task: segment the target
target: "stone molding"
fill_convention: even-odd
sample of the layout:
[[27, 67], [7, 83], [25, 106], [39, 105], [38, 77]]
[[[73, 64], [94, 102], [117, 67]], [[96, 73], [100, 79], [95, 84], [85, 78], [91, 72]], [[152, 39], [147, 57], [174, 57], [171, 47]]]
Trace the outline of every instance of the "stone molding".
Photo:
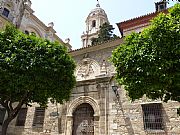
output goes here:
[[123, 38], [119, 38], [111, 41], [104, 42], [106, 43], [99, 44], [92, 46], [82, 48], [74, 50], [73, 50], [70, 52], [68, 53], [73, 57], [75, 57], [76, 56], [85, 54], [86, 53], [84, 52], [89, 53], [99, 50], [98, 51], [109, 48], [114, 47], [116, 47], [123, 43]]
[[39, 28], [34, 25], [26, 25], [25, 27], [27, 28], [24, 30], [30, 30], [30, 32], [36, 32], [34, 33], [38, 34], [38, 37], [39, 35], [42, 39], [43, 37], [43, 35], [39, 29]]
[[100, 66], [97, 61], [93, 60], [95, 59], [86, 58], [84, 59], [77, 64], [79, 66], [77, 66], [75, 74], [77, 81], [81, 80], [94, 79], [96, 78], [94, 77], [100, 75]]
[[100, 115], [99, 105], [98, 104], [96, 100], [91, 97], [87, 96], [81, 96], [72, 101], [71, 102], [68, 108], [69, 108], [67, 112], [67, 117], [72, 117], [73, 115], [74, 110], [81, 104], [86, 103], [90, 104], [92, 107], [94, 111], [94, 115], [95, 117], [99, 117]]

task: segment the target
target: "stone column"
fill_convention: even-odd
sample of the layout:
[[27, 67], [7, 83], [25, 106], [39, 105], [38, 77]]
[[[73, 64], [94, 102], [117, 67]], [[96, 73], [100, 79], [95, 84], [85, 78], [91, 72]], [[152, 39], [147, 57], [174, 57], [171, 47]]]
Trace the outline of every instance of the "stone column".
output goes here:
[[66, 135], [72, 135], [72, 131], [73, 121], [73, 116], [67, 116], [66, 123], [67, 124], [66, 127]]
[[94, 135], [99, 135], [99, 116], [94, 116]]
[[102, 102], [104, 107], [103, 112], [104, 113], [100, 113], [103, 115], [101, 120], [101, 124], [103, 122], [104, 125], [100, 125], [102, 126], [99, 128], [104, 128], [104, 131], [100, 133], [103, 133], [104, 135], [108, 135], [109, 130], [109, 126], [108, 123], [109, 123], [108, 119], [109, 115], [108, 117], [109, 113], [108, 111], [109, 109], [109, 84], [107, 83], [105, 83], [101, 85], [102, 91], [102, 95], [101, 93], [102, 98]]

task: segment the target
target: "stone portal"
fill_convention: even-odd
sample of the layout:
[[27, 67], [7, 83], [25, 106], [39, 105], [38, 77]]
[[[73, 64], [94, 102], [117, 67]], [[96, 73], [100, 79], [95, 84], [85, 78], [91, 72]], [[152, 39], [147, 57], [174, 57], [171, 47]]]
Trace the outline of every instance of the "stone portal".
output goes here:
[[73, 124], [72, 135], [94, 135], [94, 111], [92, 107], [88, 104], [86, 103], [82, 103], [84, 104], [79, 105], [76, 109], [73, 114]]

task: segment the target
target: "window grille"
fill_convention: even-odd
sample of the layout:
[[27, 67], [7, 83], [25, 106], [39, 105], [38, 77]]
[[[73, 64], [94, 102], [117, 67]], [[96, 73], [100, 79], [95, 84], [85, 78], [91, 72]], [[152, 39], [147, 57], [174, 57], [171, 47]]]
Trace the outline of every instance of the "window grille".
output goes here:
[[6, 17], [8, 17], [10, 12], [7, 8], [4, 8], [3, 13], [2, 14]]
[[146, 104], [142, 105], [143, 116], [144, 128], [146, 130], [164, 130], [163, 116], [162, 111], [162, 104], [158, 103], [154, 103], [152, 104]]
[[33, 122], [33, 126], [38, 127], [43, 127], [44, 120], [45, 114], [45, 108], [41, 107], [36, 107], [35, 110], [34, 118]]
[[16, 126], [24, 126], [25, 124], [27, 112], [27, 108], [23, 108], [19, 111], [16, 122]]
[[6, 109], [4, 108], [0, 108], [0, 125], [4, 124], [3, 123], [6, 112]]

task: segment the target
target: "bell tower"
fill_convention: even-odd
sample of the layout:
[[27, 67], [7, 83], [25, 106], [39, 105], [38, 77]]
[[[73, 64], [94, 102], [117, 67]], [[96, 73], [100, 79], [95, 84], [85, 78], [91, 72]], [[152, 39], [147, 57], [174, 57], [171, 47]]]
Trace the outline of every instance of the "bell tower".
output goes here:
[[89, 14], [85, 22], [86, 24], [86, 31], [84, 31], [81, 37], [82, 41], [82, 47], [92, 46], [90, 45], [92, 45], [91, 41], [93, 38], [97, 38], [98, 36], [98, 32], [100, 28], [101, 25], [106, 22], [109, 22], [107, 16], [107, 15], [104, 10], [100, 7], [99, 0], [98, 2], [95, 9], [92, 10]]

